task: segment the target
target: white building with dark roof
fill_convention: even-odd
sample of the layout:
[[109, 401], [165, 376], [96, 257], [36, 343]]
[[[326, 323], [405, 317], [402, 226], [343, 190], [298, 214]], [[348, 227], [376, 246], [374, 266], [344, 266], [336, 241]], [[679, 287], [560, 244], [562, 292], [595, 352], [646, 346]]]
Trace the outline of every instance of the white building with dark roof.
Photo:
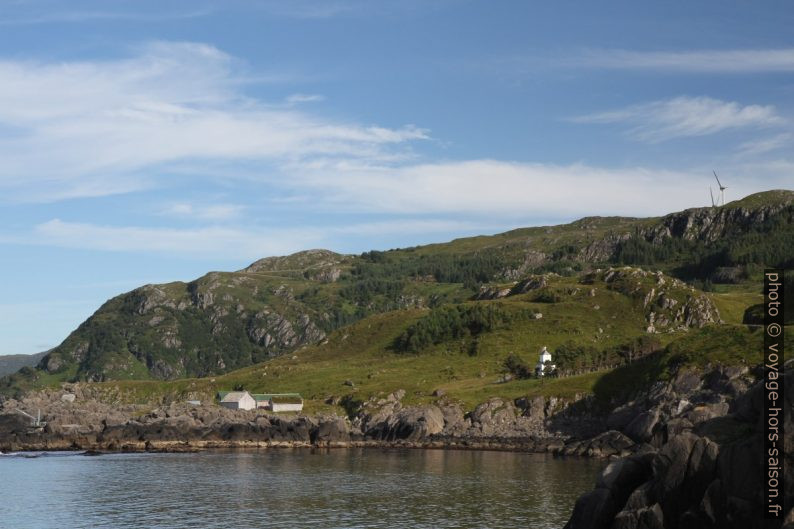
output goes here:
[[256, 401], [248, 391], [231, 391], [233, 392], [219, 393], [220, 405], [229, 409], [250, 410], [255, 409], [257, 405]]

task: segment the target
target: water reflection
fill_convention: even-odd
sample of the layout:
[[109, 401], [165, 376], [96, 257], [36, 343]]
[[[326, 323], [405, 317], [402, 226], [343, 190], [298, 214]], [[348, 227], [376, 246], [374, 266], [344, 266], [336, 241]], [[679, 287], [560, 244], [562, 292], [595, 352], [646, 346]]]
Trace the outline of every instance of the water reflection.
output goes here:
[[467, 528], [562, 527], [577, 496], [591, 487], [602, 463], [590, 460], [561, 460], [542, 455], [501, 452], [422, 450], [320, 450], [299, 449], [189, 454], [124, 454], [95, 457], [0, 459], [0, 526], [42, 528], [56, 527], [259, 528]]

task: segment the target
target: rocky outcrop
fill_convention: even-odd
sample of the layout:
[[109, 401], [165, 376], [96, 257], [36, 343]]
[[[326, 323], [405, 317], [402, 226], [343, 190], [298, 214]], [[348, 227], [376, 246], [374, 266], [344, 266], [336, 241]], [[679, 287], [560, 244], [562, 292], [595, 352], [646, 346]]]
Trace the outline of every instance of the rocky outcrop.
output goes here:
[[[710, 407], [707, 413], [699, 412], [699, 407], [691, 408], [684, 418], [671, 419], [665, 423], [647, 415], [629, 422], [636, 435], [647, 438], [649, 424], [655, 423], [651, 430], [662, 435], [653, 437], [657, 446], [645, 445], [644, 452], [613, 461], [603, 472], [594, 490], [579, 498], [565, 529], [716, 528], [733, 529], [783, 526], [782, 518], [776, 523], [764, 523], [765, 503], [762, 468], [764, 453], [762, 430], [762, 384], [758, 383], [725, 406]], [[693, 394], [721, 390], [733, 393], [737, 388], [734, 382], [743, 370], [735, 368], [722, 368], [699, 378], [691, 372], [680, 373], [669, 389], [674, 392]], [[784, 454], [788, 464], [794, 464], [794, 426], [791, 412], [794, 406], [794, 368], [789, 368], [784, 377], [786, 399], [784, 418]], [[786, 482], [784, 494], [788, 505], [794, 500], [794, 484]]]
[[307, 315], [300, 316], [295, 324], [281, 314], [266, 309], [254, 315], [248, 322], [247, 333], [251, 341], [263, 347], [269, 354], [274, 355], [290, 350], [301, 344], [316, 343], [325, 338], [325, 333], [316, 326]]
[[258, 260], [242, 270], [242, 272], [257, 273], [281, 271], [290, 271], [311, 269], [332, 270], [346, 259], [343, 255], [327, 250], [321, 249], [314, 249], [299, 252], [288, 256], [270, 257]]
[[545, 275], [530, 276], [520, 281], [510, 290], [510, 295], [523, 294], [534, 290], [538, 290], [547, 287], [549, 279], [554, 275], [550, 274], [547, 274]]
[[752, 207], [743, 206], [737, 207], [706, 208], [697, 208], [667, 215], [661, 219], [659, 223], [640, 232], [641, 236], [649, 242], [658, 244], [668, 238], [679, 238], [690, 241], [713, 242], [738, 231], [744, 231], [754, 226], [762, 225], [766, 220], [782, 211], [794, 203], [791, 192], [779, 191], [781, 199], [771, 204]]
[[669, 332], [702, 327], [710, 323], [722, 323], [718, 310], [709, 296], [699, 292], [680, 280], [666, 276], [661, 272], [650, 272], [636, 267], [622, 267], [596, 271], [583, 276], [582, 283], [591, 284], [598, 279], [606, 283], [608, 289], [616, 291], [642, 302], [642, 306], [647, 324], [647, 333]]
[[609, 261], [615, 255], [620, 244], [631, 238], [631, 234], [627, 233], [621, 234], [611, 234], [591, 242], [579, 251], [577, 258], [584, 262], [591, 262], [595, 263]]

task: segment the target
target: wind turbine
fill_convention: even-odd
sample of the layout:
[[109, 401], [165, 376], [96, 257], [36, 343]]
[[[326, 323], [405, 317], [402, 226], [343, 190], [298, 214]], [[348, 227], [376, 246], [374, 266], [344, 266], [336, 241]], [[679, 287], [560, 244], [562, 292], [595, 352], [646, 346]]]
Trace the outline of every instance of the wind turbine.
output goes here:
[[714, 175], [716, 180], [717, 180], [720, 191], [720, 196], [717, 205], [720, 205], [720, 201], [721, 201], [721, 205], [725, 206], [724, 197], [724, 190], [728, 188], [724, 186], [723, 186], [719, 180], [718, 175], [717, 177], [716, 171], [712, 170]]
[[710, 190], [711, 202], [712, 207], [715, 207], [716, 205], [715, 203], [712, 188], [710, 185], [709, 190]]

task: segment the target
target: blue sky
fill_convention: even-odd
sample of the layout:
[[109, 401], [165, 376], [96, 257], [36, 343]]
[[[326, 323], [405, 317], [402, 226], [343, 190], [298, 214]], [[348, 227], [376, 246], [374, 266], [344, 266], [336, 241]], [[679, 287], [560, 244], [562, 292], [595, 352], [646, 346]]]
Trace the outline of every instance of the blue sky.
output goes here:
[[355, 1], [57, 1], [11, 0], [0, 5], [0, 354], [31, 353], [53, 347], [108, 298], [145, 283], [193, 279], [210, 270], [235, 270], [260, 257], [319, 247], [350, 253], [405, 246], [532, 225], [565, 222], [586, 215], [654, 215], [707, 204], [711, 170], [716, 168], [728, 186], [728, 200], [766, 189], [794, 187], [794, 33], [794, 6], [789, 2], [621, 2]]

